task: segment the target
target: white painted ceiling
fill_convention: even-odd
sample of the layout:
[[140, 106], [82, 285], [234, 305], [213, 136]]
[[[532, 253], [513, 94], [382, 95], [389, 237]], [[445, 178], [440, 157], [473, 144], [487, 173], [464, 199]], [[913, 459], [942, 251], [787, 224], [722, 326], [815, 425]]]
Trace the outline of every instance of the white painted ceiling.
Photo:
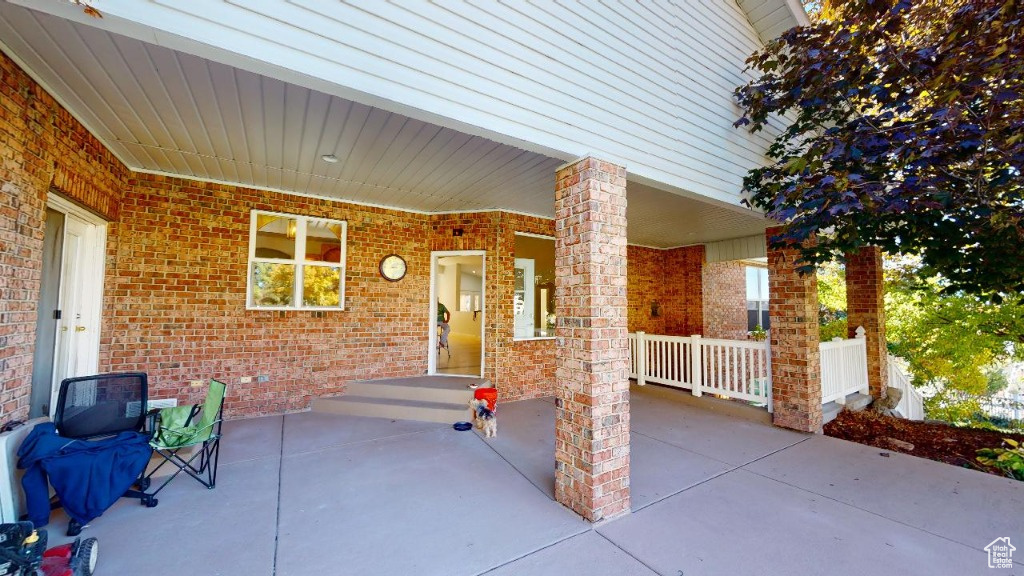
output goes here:
[[[132, 170], [176, 175], [425, 212], [501, 209], [554, 217], [554, 173], [561, 161], [214, 62], [20, 7], [0, 1], [0, 47], [18, 61]], [[628, 191], [628, 235], [631, 243], [663, 248], [761, 234], [766, 221], [756, 213], [684, 197], [630, 181]], [[340, 161], [331, 165], [320, 158], [326, 154], [334, 154]]]

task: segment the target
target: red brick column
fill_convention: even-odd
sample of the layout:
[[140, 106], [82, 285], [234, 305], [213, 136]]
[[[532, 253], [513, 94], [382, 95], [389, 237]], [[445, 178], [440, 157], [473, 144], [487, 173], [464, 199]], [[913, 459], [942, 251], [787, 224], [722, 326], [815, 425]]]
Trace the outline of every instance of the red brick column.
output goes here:
[[[772, 389], [775, 425], [808, 432], [821, 432], [822, 422], [817, 283], [815, 274], [800, 276], [793, 265], [800, 254], [796, 248], [778, 249], [768, 248], [769, 274], [769, 300]], [[769, 238], [778, 232], [773, 227], [765, 232]]]
[[857, 326], [864, 326], [867, 351], [868, 375], [870, 394], [877, 399], [885, 394], [887, 382], [887, 353], [885, 327], [883, 273], [881, 248], [872, 246], [862, 248], [857, 252], [846, 255], [847, 310], [848, 314], [848, 338], [855, 338]]
[[626, 169], [588, 157], [560, 168], [556, 175], [556, 307], [558, 314], [556, 364], [556, 500], [594, 523], [630, 512], [629, 465], [630, 459], [626, 268]]

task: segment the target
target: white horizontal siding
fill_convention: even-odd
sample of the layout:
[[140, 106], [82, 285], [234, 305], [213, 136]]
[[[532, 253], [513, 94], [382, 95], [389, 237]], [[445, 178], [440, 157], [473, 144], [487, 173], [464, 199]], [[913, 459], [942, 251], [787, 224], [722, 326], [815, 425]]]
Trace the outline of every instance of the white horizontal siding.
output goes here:
[[[724, 0], [562, 3], [484, 0], [386, 3], [376, 0], [325, 2], [321, 0], [206, 2], [107, 0], [97, 4], [105, 19], [82, 17], [80, 7], [16, 0], [20, 4], [253, 71], [560, 159], [571, 159], [589, 153], [626, 165], [632, 177], [736, 204], [743, 174], [762, 160], [766, 137], [731, 128], [740, 111], [732, 102], [731, 91], [744, 82], [743, 59], [760, 45], [758, 33], [738, 4]], [[216, 129], [219, 120], [198, 109], [191, 119], [212, 125], [209, 143], [219, 157], [231, 158], [246, 137]], [[290, 160], [311, 156], [289, 146], [288, 130], [302, 120], [286, 118], [282, 138], [267, 139], [265, 164], [290, 166]], [[222, 88], [212, 76], [206, 91], [214, 97]], [[152, 134], [152, 141], [181, 138], [180, 134]], [[228, 117], [257, 112], [220, 110]], [[182, 72], [195, 78], [197, 70]]]
[[708, 243], [705, 247], [706, 262], [720, 262], [759, 258], [767, 257], [767, 247], [765, 235], [757, 235]]

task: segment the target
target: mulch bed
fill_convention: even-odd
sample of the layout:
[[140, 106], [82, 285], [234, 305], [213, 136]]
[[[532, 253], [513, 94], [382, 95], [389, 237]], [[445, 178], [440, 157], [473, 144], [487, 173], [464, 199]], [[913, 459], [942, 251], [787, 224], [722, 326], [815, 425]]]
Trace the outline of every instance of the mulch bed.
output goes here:
[[[975, 458], [978, 449], [1002, 447], [1004, 437], [1024, 442], [1024, 435], [998, 432], [984, 429], [955, 427], [950, 425], [906, 420], [882, 415], [868, 411], [854, 412], [844, 411], [823, 428], [826, 435], [896, 452], [900, 452], [950, 464], [982, 471], [1001, 476], [1007, 476], [1003, 471], [980, 464]], [[913, 450], [901, 445], [892, 439], [913, 444]]]

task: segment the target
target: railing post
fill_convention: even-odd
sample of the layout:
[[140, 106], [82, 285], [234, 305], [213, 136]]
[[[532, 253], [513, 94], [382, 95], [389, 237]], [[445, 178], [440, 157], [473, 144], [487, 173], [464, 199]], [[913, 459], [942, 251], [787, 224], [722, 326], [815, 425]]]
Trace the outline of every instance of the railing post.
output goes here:
[[855, 332], [857, 341], [858, 339], [863, 351], [863, 368], [864, 386], [857, 391], [866, 395], [870, 393], [868, 370], [866, 331], [863, 326], [858, 326]]
[[692, 335], [690, 341], [691, 351], [690, 355], [691, 365], [691, 390], [693, 395], [698, 397], [702, 395], [701, 387], [703, 370], [702, 369], [702, 354], [701, 335]]
[[773, 413], [773, 402], [771, 368], [771, 351], [770, 338], [766, 338], [765, 343], [765, 370], [766, 372], [765, 379], [767, 390], [767, 410], [770, 414]]
[[640, 387], [646, 385], [645, 377], [647, 352], [646, 347], [645, 332], [641, 331], [636, 331], [636, 351], [637, 357], [636, 361], [637, 375], [637, 383]]

